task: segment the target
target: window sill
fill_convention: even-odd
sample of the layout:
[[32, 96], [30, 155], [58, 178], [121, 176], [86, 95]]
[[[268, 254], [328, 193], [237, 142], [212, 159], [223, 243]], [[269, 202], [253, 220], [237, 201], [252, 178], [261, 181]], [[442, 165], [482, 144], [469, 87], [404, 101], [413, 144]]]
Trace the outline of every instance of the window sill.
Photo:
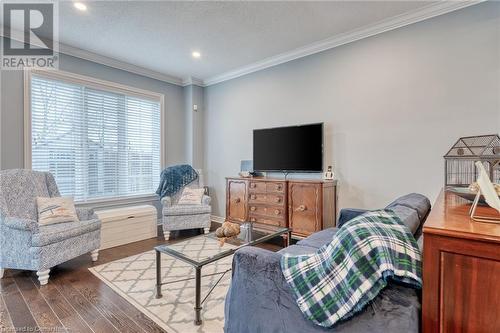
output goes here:
[[76, 201], [75, 204], [78, 207], [88, 207], [97, 208], [113, 206], [118, 206], [131, 204], [148, 203], [152, 203], [156, 201], [159, 202], [159, 197], [155, 194], [150, 194], [148, 195], [144, 195], [123, 197], [107, 198], [98, 199], [94, 199], [86, 201]]

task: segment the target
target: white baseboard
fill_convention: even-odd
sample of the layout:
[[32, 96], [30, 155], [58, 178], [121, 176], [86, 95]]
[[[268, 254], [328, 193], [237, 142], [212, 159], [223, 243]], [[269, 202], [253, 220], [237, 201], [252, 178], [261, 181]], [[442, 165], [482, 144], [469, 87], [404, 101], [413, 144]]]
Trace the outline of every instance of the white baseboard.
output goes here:
[[211, 215], [211, 221], [217, 223], [221, 224], [225, 221], [225, 217], [215, 215]]

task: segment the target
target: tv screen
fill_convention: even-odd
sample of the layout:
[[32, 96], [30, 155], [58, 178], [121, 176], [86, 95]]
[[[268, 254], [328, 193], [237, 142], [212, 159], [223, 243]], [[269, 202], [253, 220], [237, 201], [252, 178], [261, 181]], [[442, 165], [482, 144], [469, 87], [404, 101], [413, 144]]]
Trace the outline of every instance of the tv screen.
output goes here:
[[323, 172], [323, 123], [317, 124], [313, 124], [254, 130], [253, 137], [253, 162], [255, 171], [272, 171], [295, 172]]

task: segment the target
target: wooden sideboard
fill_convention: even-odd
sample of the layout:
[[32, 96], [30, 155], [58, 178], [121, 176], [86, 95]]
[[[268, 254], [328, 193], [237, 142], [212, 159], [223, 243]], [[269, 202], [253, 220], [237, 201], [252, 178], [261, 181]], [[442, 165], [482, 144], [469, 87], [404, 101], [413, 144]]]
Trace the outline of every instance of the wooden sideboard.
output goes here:
[[[448, 192], [441, 192], [424, 226], [423, 281], [423, 297], [422, 324], [424, 333], [447, 332], [500, 332], [500, 224], [485, 223], [472, 221], [467, 213], [471, 203]], [[498, 212], [488, 207], [480, 206], [477, 214], [494, 216], [498, 216]]]
[[305, 237], [324, 228], [336, 226], [336, 204], [337, 198], [336, 181], [319, 180], [286, 180], [261, 177], [248, 178], [234, 177], [227, 177], [226, 182], [226, 219], [233, 222], [241, 222], [250, 221], [292, 228], [292, 236]]

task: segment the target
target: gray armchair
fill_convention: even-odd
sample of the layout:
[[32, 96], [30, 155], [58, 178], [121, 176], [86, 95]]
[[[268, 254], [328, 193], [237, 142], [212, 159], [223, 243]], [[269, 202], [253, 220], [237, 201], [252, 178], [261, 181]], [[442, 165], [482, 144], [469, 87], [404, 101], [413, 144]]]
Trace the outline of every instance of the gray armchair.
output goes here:
[[91, 253], [92, 261], [97, 261], [100, 244], [100, 229], [101, 223], [91, 209], [76, 209], [80, 221], [38, 226], [37, 217], [36, 197], [56, 197], [60, 196], [55, 180], [50, 173], [19, 169], [0, 171], [0, 279], [3, 275], [4, 269], [36, 270], [41, 286], [48, 283], [50, 268], [86, 253]]
[[199, 188], [203, 187], [203, 182], [200, 170], [197, 170], [200, 176], [198, 179], [190, 183], [180, 190], [173, 197], [165, 197], [161, 200], [163, 208], [162, 213], [163, 216], [162, 221], [163, 229], [165, 240], [169, 240], [171, 231], [199, 228], [203, 228], [205, 233], [209, 233], [211, 222], [210, 218], [211, 212], [211, 198], [206, 195], [203, 196], [201, 205], [178, 205], [177, 203], [185, 187], [194, 188]]

